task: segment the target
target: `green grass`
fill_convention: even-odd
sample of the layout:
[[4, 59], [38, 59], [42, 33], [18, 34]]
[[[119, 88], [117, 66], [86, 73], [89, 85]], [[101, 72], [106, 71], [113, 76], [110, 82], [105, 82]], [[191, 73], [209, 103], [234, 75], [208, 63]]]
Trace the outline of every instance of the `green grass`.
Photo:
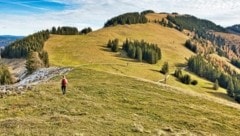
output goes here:
[[[238, 110], [196, 97], [191, 96], [166, 88], [149, 83], [138, 81], [134, 79], [105, 73], [87, 69], [77, 68], [67, 75], [69, 82], [68, 90], [66, 96], [62, 96], [59, 86], [60, 77], [57, 77], [49, 82], [41, 85], [36, 86], [33, 90], [19, 96], [10, 96], [0, 100], [1, 109], [0, 112], [0, 129], [1, 135], [76, 135], [80, 134], [89, 135], [153, 135], [157, 129], [160, 130], [169, 127], [173, 129], [173, 133], [190, 133], [200, 135], [208, 135], [212, 134], [221, 135], [237, 135], [240, 128], [240, 114]], [[150, 134], [145, 132], [141, 133], [132, 131], [134, 123], [141, 124], [145, 131], [150, 131]]]
[[[197, 97], [190, 96], [171, 89], [140, 81], [134, 79], [83, 68], [77, 68], [67, 75], [69, 82], [68, 90], [66, 96], [62, 95], [59, 87], [60, 77], [56, 77], [49, 82], [35, 86], [33, 90], [25, 93], [19, 96], [10, 96], [0, 100], [0, 129], [1, 135], [92, 135], [154, 135], [156, 130], [161, 130], [167, 127], [172, 128], [173, 133], [181, 133], [201, 135], [208, 135], [213, 134], [225, 136], [226, 135], [239, 135], [238, 131], [240, 128], [239, 110]], [[132, 131], [134, 123], [141, 124], [144, 128], [145, 132], [141, 133]]]
[[[87, 35], [67, 36], [56, 35], [52, 35], [50, 39], [45, 43], [45, 49], [49, 52], [49, 56], [51, 65], [64, 66], [69, 66], [76, 67], [81, 66], [87, 68], [103, 71], [113, 72], [123, 74], [130, 76], [134, 76], [151, 80], [156, 81], [164, 79], [164, 75], [163, 75], [158, 72], [161, 68], [164, 62], [169, 62], [170, 68], [170, 72], [174, 72], [174, 71], [178, 65], [183, 65], [186, 63], [186, 59], [195, 54], [184, 47], [187, 36], [174, 29], [167, 28], [157, 24], [149, 23], [147, 24], [127, 25], [104, 28], [97, 31], [92, 32]], [[161, 61], [154, 65], [152, 65], [145, 63], [139, 63], [134, 60], [122, 57], [119, 53], [113, 53], [106, 49], [106, 44], [109, 39], [113, 39], [118, 37], [122, 43], [126, 38], [142, 40], [143, 39], [148, 42], [158, 44], [162, 51], [163, 56]], [[226, 99], [231, 100], [227, 97], [225, 88], [214, 92], [210, 87], [212, 83], [205, 80], [190, 73], [200, 84], [196, 86], [189, 86], [179, 83], [175, 78], [171, 76], [168, 82], [169, 85], [176, 86], [180, 87], [187, 90], [194, 91], [208, 95], [215, 96]], [[155, 17], [156, 14], [151, 14], [151, 16]], [[163, 16], [157, 14], [156, 16]]]

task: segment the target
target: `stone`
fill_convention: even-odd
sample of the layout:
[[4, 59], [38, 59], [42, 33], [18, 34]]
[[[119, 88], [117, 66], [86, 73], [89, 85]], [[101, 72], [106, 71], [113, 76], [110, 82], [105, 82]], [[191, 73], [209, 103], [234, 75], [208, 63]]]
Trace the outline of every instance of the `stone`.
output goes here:
[[166, 132], [162, 131], [164, 130], [156, 129], [154, 132], [154, 136], [166, 136]]
[[144, 131], [144, 127], [140, 124], [138, 124], [134, 123], [132, 130], [134, 132], [138, 132], [143, 133]]

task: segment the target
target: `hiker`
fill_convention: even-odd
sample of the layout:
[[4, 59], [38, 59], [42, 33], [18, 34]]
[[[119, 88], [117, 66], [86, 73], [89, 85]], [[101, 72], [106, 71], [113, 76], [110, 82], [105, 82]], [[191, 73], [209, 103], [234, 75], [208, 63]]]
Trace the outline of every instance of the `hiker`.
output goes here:
[[68, 83], [68, 82], [65, 76], [63, 76], [61, 82], [61, 87], [63, 95], [65, 95], [66, 91], [66, 87]]

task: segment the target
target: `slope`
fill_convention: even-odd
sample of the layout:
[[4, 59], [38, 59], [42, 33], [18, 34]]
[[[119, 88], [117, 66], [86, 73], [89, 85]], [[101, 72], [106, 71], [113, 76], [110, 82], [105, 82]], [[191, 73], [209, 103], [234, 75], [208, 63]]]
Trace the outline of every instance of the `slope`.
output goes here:
[[[150, 79], [157, 80], [161, 79], [161, 75], [156, 74], [160, 67], [164, 61], [168, 61], [172, 69], [178, 64], [185, 63], [185, 59], [192, 55], [193, 53], [187, 50], [183, 45], [187, 37], [184, 35], [173, 29], [165, 28], [159, 25], [155, 24], [140, 24], [136, 25], [128, 25], [112, 27], [105, 28], [91, 33], [87, 35], [77, 36], [62, 36], [54, 35], [46, 42], [45, 48], [49, 53], [50, 63], [53, 65], [64, 65], [77, 66], [87, 64], [110, 64], [108, 65], [95, 65], [92, 67], [107, 70], [114, 70], [114, 72], [117, 72], [139, 76], [145, 78], [149, 77]], [[121, 56], [120, 53], [114, 53], [107, 51], [106, 44], [109, 39], [113, 39], [115, 38], [119, 38], [121, 42], [127, 38], [134, 40], [136, 39], [141, 40], [143, 39], [148, 42], [153, 43], [157, 43], [161, 47], [163, 54], [163, 59], [156, 65], [150, 65], [146, 63], [138, 63], [135, 61]], [[113, 65], [118, 64], [120, 65]]]
[[[114, 27], [110, 27], [98, 30], [93, 32], [86, 35], [68, 36], [52, 35], [50, 39], [45, 43], [45, 48], [49, 53], [50, 62], [52, 65], [82, 67], [98, 70], [124, 74], [152, 80], [157, 81], [164, 79], [164, 75], [160, 74], [159, 71], [161, 67], [164, 62], [168, 62], [170, 66], [170, 71], [171, 73], [175, 70], [177, 66], [184, 66], [187, 58], [195, 54], [185, 48], [184, 43], [188, 37], [182, 33], [174, 29], [168, 28], [157, 24], [151, 23], [147, 24], [127, 25], [119, 25]], [[152, 65], [145, 63], [140, 63], [134, 60], [121, 56], [120, 53], [112, 53], [105, 47], [109, 39], [113, 39], [115, 38], [119, 38], [121, 42], [127, 38], [134, 40], [136, 39], [141, 40], [143, 39], [148, 42], [158, 44], [162, 51], [163, 56], [161, 61], [157, 65]], [[209, 95], [213, 95], [219, 97], [230, 100], [225, 94], [227, 92], [221, 88], [218, 92], [211, 90], [212, 83], [193, 75], [193, 79], [197, 79], [200, 83], [196, 86], [190, 86], [182, 84], [173, 77], [171, 75], [168, 80], [168, 84], [186, 89], [186, 90], [195, 91]]]
[[1, 99], [0, 104], [0, 126], [1, 135], [160, 135], [164, 133], [168, 135], [216, 135], [223, 136], [228, 135], [230, 136], [239, 135], [239, 118], [240, 114], [237, 109], [224, 106], [208, 100], [204, 100], [200, 97], [187, 95], [173, 89], [166, 87], [153, 85], [153, 84], [118, 75], [114, 75], [103, 72], [82, 68], [77, 68], [68, 74], [69, 84], [67, 95], [63, 97], [58, 87], [60, 77], [55, 78], [49, 82], [35, 87], [30, 91], [20, 96], [11, 96]]

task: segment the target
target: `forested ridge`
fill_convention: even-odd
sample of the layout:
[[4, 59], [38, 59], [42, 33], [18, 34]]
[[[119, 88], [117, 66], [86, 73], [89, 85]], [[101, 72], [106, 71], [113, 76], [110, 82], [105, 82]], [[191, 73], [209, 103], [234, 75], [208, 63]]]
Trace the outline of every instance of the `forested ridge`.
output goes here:
[[144, 16], [146, 15], [143, 15], [152, 11], [147, 11], [147, 12], [143, 14], [141, 14], [137, 12], [127, 13], [114, 17], [106, 22], [104, 26], [105, 27], [120, 25], [129, 24], [147, 23], [148, 21], [146, 17]]
[[219, 85], [224, 88], [227, 89], [227, 92], [230, 97], [234, 97], [235, 100], [239, 102], [240, 102], [240, 80], [238, 76], [239, 75], [230, 75], [226, 73], [223, 71], [221, 71], [216, 67], [209, 62], [208, 62], [200, 55], [196, 55], [198, 56], [194, 56], [188, 59], [188, 69], [193, 72], [197, 74], [199, 76], [207, 79], [213, 82], [218, 81]]
[[44, 31], [41, 31], [28, 36], [20, 40], [18, 40], [8, 46], [2, 51], [1, 56], [5, 58], [26, 58], [29, 52], [32, 51], [40, 52], [42, 51], [44, 46], [44, 42], [49, 38], [50, 34], [48, 30]]

